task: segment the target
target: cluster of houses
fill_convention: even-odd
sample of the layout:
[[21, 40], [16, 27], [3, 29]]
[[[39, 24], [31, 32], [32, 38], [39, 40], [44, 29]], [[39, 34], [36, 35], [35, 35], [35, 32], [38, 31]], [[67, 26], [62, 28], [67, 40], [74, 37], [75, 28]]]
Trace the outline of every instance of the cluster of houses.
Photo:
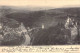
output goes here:
[[[11, 28], [7, 26], [3, 26], [2, 22], [1, 24], [0, 22], [0, 39], [3, 39], [1, 40], [0, 41], [2, 41], [3, 40], [7, 42], [8, 41], [10, 41], [16, 39], [16, 36], [21, 37], [22, 36], [26, 37], [25, 40], [25, 42], [21, 44], [27, 44], [25, 45], [30, 44], [30, 38], [26, 29], [23, 23], [22, 22], [18, 28]], [[6, 39], [5, 37], [8, 35], [8, 37]]]
[[75, 40], [79, 34], [79, 27], [78, 29], [79, 25], [77, 24], [77, 20], [76, 22], [73, 18], [68, 17], [65, 23], [65, 28], [69, 30], [70, 30], [71, 35], [70, 36], [70, 44], [74, 44], [75, 42]]

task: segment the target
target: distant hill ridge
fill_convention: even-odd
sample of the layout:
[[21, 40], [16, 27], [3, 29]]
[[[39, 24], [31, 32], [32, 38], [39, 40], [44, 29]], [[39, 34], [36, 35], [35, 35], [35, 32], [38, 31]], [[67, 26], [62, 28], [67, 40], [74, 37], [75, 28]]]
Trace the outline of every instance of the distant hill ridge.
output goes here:
[[[67, 8], [53, 8], [53, 9], [51, 8], [51, 9], [47, 8], [44, 7], [45, 9], [44, 10], [38, 10], [36, 11], [36, 9], [34, 11], [30, 9], [27, 9], [27, 7], [23, 8], [23, 9], [25, 9], [25, 10], [22, 10], [21, 6], [20, 8], [18, 8], [16, 7], [15, 10], [14, 10], [14, 7], [12, 7], [10, 6], [10, 7], [8, 7], [9, 8], [11, 7], [12, 10], [10, 12], [13, 12], [13, 13], [11, 13], [6, 15], [6, 18], [11, 18], [11, 19], [14, 19], [20, 22], [23, 22], [26, 27], [29, 26], [32, 27], [32, 26], [41, 26], [43, 22], [45, 26], [48, 27], [57, 25], [58, 22], [63, 22], [63, 24], [66, 19], [69, 16], [72, 17], [76, 19], [79, 21], [80, 18], [79, 17], [80, 17], [79, 13], [80, 14], [80, 7], [72, 7], [70, 8], [70, 7], [69, 8], [67, 7]], [[5, 7], [5, 10], [7, 7]], [[14, 13], [13, 11], [15, 11]], [[31, 8], [31, 7], [30, 7]]]

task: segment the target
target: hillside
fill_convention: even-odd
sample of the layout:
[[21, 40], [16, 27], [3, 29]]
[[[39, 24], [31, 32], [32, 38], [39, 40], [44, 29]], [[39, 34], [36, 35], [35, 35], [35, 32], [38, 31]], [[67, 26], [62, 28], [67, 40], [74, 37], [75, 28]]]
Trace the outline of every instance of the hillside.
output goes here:
[[76, 18], [74, 19], [79, 20], [80, 18], [79, 19], [80, 15], [79, 16], [80, 12], [80, 8], [57, 8], [59, 9], [55, 9], [43, 10], [39, 11], [25, 12], [17, 12], [6, 15], [7, 18], [11, 18], [16, 20], [20, 22], [22, 22], [26, 25], [24, 26], [30, 26], [31, 27], [35, 25], [35, 26], [39, 26], [39, 28], [42, 24], [43, 22], [45, 26], [45, 27], [49, 27], [53, 26], [57, 24], [57, 22], [62, 22], [63, 24], [65, 20], [68, 16], [71, 17]]
[[[30, 9], [26, 10], [18, 9], [17, 8], [15, 9], [11, 8], [10, 10], [7, 8], [8, 9], [4, 8], [5, 9], [2, 8], [0, 12], [1, 12], [0, 17], [1, 18], [0, 23], [2, 20], [2, 22], [5, 26], [9, 26], [11, 28], [18, 28], [21, 22], [22, 23], [23, 23], [26, 29], [29, 27], [31, 31], [30, 32], [29, 36], [30, 36], [32, 44], [33, 45], [55, 45], [60, 44], [61, 45], [68, 44], [69, 40], [67, 40], [71, 38], [70, 37], [71, 34], [69, 28], [68, 30], [64, 28], [65, 20], [69, 17], [73, 19], [74, 17], [75, 22], [78, 22], [79, 27], [80, 25], [79, 26], [80, 22], [79, 19], [80, 21], [80, 14], [79, 16], [80, 12], [80, 8], [79, 7], [75, 8], [76, 7], [72, 8], [57, 8], [53, 9], [39, 10], [35, 11], [37, 10], [32, 11], [34, 10], [31, 11], [31, 9], [29, 10]], [[80, 32], [79, 30], [78, 34], [75, 39], [76, 39], [75, 43], [78, 41], [80, 41], [79, 36], [80, 38]], [[41, 29], [42, 25], [44, 25], [44, 29]], [[36, 28], [36, 29], [37, 30], [32, 30], [33, 29], [31, 28]], [[65, 38], [65, 35], [69, 36], [67, 37], [69, 38]], [[40, 27], [40, 30], [38, 29], [36, 27]], [[78, 43], [79, 45], [80, 43], [80, 42]], [[34, 41], [33, 39], [34, 37]]]

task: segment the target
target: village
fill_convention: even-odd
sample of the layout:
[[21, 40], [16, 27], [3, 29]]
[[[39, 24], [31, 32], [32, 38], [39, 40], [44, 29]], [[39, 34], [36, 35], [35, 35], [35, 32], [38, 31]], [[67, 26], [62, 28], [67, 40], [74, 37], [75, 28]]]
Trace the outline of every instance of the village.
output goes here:
[[[45, 29], [45, 25], [43, 23], [41, 27], [35, 27], [30, 29], [28, 26], [26, 29], [23, 23], [20, 24], [18, 28], [11, 28], [8, 26], [4, 26], [3, 23], [0, 23], [0, 45], [12, 45], [13, 44], [13, 45], [36, 45], [34, 44], [34, 41], [36, 41], [34, 38], [35, 38], [35, 36], [33, 36], [34, 33], [37, 33], [39, 31], [39, 29], [44, 30]], [[67, 39], [67, 41], [66, 44], [78, 44], [79, 42], [78, 40], [79, 40], [77, 37], [79, 37], [79, 32], [80, 32], [79, 26], [78, 23], [75, 20], [69, 17], [65, 20], [64, 28], [60, 28], [61, 31], [66, 31], [66, 32], [64, 32], [64, 39]], [[67, 31], [67, 30], [69, 30]], [[59, 25], [60, 26], [60, 25]], [[53, 31], [54, 32], [54, 31]], [[38, 35], [37, 35], [38, 36]], [[50, 35], [49, 35], [50, 36]], [[39, 38], [39, 37], [38, 37]], [[53, 42], [54, 43], [54, 42]], [[15, 44], [14, 44], [15, 43]]]

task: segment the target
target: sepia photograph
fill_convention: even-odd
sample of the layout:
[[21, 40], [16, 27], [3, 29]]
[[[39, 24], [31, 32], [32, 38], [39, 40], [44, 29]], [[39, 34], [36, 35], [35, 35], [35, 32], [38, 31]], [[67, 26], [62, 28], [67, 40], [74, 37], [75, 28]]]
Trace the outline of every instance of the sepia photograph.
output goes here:
[[71, 1], [67, 1], [61, 0], [62, 1], [56, 0], [58, 1], [53, 0], [53, 1], [46, 0], [42, 1], [44, 0], [39, 1], [35, 0], [36, 1], [29, 0], [21, 1], [23, 0], [17, 1], [19, 0], [15, 1], [7, 0], [5, 1], [1, 1], [0, 4], [0, 46], [39, 46], [56, 45], [80, 45], [80, 5], [79, 1], [74, 0], [70, 2]]

